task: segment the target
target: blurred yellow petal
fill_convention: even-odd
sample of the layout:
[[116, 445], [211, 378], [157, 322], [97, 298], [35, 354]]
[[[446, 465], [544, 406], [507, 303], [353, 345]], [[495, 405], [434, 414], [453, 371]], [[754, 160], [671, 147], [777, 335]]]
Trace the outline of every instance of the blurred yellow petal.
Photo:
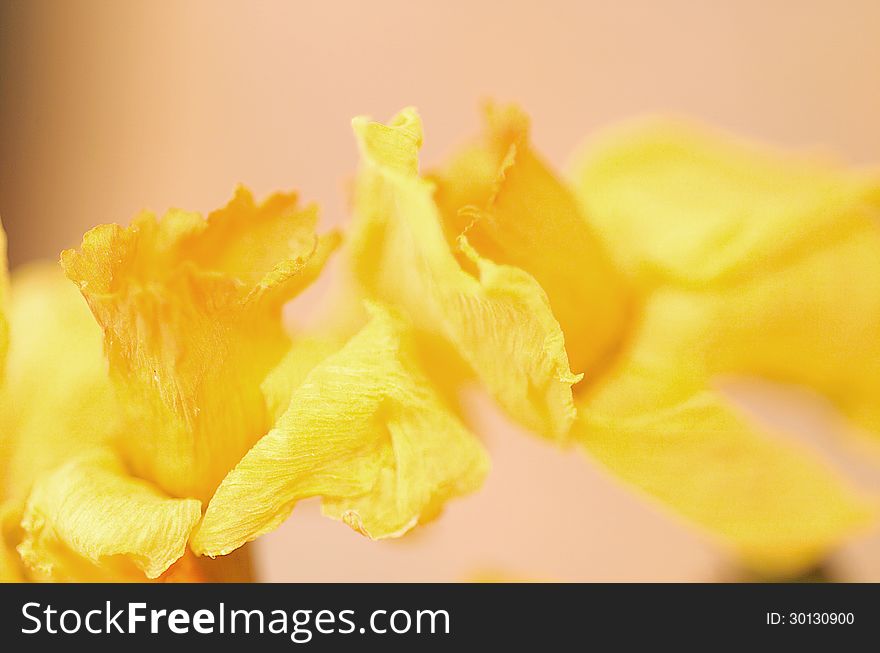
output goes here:
[[286, 518], [299, 500], [313, 496], [323, 496], [325, 511], [373, 538], [393, 537], [434, 516], [446, 500], [477, 489], [489, 465], [482, 447], [440, 400], [414, 358], [408, 326], [382, 309], [373, 308], [371, 321], [336, 352], [317, 364], [291, 395], [289, 407], [272, 430], [252, 448], [219, 487], [191, 544], [197, 554], [222, 555], [275, 528]]
[[355, 220], [351, 241], [354, 274], [366, 297], [403, 308], [412, 317], [418, 329], [450, 340], [502, 406], [521, 422], [552, 438], [564, 438], [575, 415], [570, 387], [580, 379], [570, 371], [562, 330], [552, 312], [546, 293], [529, 273], [509, 265], [501, 265], [481, 256], [462, 235], [456, 243], [470, 270], [463, 269], [444, 233], [441, 216], [433, 198], [433, 186], [418, 175], [418, 152], [422, 139], [422, 124], [414, 109], [405, 109], [386, 126], [360, 117], [353, 124], [363, 158], [355, 198]]
[[21, 518], [21, 512], [17, 505], [11, 502], [0, 503], [0, 583], [22, 582], [26, 580], [26, 572], [16, 548], [22, 539], [23, 533], [20, 526]]
[[13, 276], [9, 316], [12, 342], [7, 361], [6, 380], [0, 393], [0, 426], [7, 449], [0, 459], [0, 492], [10, 499], [23, 500], [36, 477], [87, 448], [104, 443], [118, 434], [121, 423], [120, 410], [108, 374], [103, 351], [101, 331], [91, 314], [85, 301], [56, 264], [31, 264], [18, 270]]
[[583, 411], [573, 431], [585, 450], [619, 478], [731, 546], [750, 567], [769, 576], [792, 576], [818, 563], [836, 546], [864, 530], [877, 515], [877, 508], [850, 488], [845, 481], [801, 448], [751, 424], [720, 397], [710, 392], [700, 392], [659, 410], [626, 417], [598, 415], [589, 410]]
[[678, 123], [648, 123], [610, 135], [588, 151], [576, 177], [578, 192], [590, 220], [634, 275], [640, 275], [649, 291], [661, 286], [679, 291], [678, 302], [691, 320], [677, 336], [681, 341], [682, 361], [702, 367], [704, 374], [748, 374], [807, 385], [827, 396], [863, 426], [880, 433], [880, 411], [876, 398], [880, 392], [880, 171], [853, 171], [827, 162], [782, 154], [739, 143], [728, 137]]
[[806, 385], [826, 396], [843, 412], [880, 439], [880, 268], [880, 215], [876, 221], [865, 221], [860, 229], [839, 237], [772, 274], [758, 276], [746, 284], [719, 288], [699, 300], [706, 319], [706, 334], [702, 344], [708, 367], [713, 372], [744, 374]]
[[878, 515], [845, 482], [799, 447], [751, 423], [709, 389], [713, 378], [723, 374], [751, 375], [807, 385], [821, 392], [868, 428], [880, 428], [876, 399], [880, 382], [880, 178], [824, 162], [774, 153], [699, 129], [675, 123], [653, 123], [611, 134], [587, 152], [576, 175], [577, 192], [587, 217], [644, 293], [641, 311], [614, 366], [601, 381], [583, 392], [581, 418], [574, 431], [587, 449], [617, 475], [703, 528], [729, 541], [752, 567], [769, 574], [790, 575], [809, 567]]
[[281, 324], [281, 305], [312, 282], [339, 238], [334, 234], [319, 239], [314, 232], [317, 216], [314, 208], [299, 209], [295, 195], [276, 195], [257, 205], [248, 191], [240, 188], [228, 206], [203, 220], [199, 215], [172, 210], [159, 221], [151, 213], [138, 216], [127, 229], [116, 225], [99, 226], [86, 234], [80, 251], [66, 250], [61, 257], [67, 275], [77, 283], [103, 330], [110, 369], [134, 422], [141, 426], [143, 435], [124, 439], [126, 458], [138, 475], [151, 480], [173, 496], [193, 496], [207, 500], [224, 475], [268, 428], [270, 423], [259, 385], [290, 344]]
[[[770, 576], [791, 576], [819, 562], [831, 549], [857, 534], [880, 514], [844, 480], [805, 448], [757, 425], [711, 389], [712, 358], [724, 343], [715, 337], [726, 328], [706, 293], [669, 288], [656, 291], [643, 307], [640, 321], [629, 342], [600, 381], [578, 396], [579, 417], [572, 431], [576, 440], [613, 474], [701, 528], [728, 543], [749, 566]], [[753, 339], [769, 335], [758, 332]]]
[[[644, 303], [638, 326], [630, 337], [644, 359], [674, 365], [674, 375], [697, 389], [706, 387], [713, 377], [724, 375], [752, 376], [804, 385], [823, 394], [862, 426], [880, 435], [880, 349], [880, 243], [880, 228], [866, 223], [866, 228], [792, 261], [774, 273], [756, 275], [746, 283], [720, 284], [699, 291], [671, 285], [656, 289]], [[631, 407], [639, 405], [640, 397], [650, 397], [636, 387], [618, 396]], [[595, 398], [596, 392], [588, 387], [582, 396]], [[630, 384], [638, 385], [638, 377], [630, 377]]]
[[27, 566], [47, 578], [54, 580], [90, 580], [100, 578], [100, 571], [112, 569], [111, 578], [132, 575], [131, 567], [141, 571], [148, 578], [156, 578], [184, 554], [188, 537], [201, 517], [201, 503], [194, 499], [170, 499], [147, 482], [132, 477], [114, 454], [103, 450], [73, 460], [38, 480], [27, 502], [22, 523], [26, 535], [19, 550]]
[[468, 242], [483, 256], [495, 262], [517, 267], [530, 274], [547, 294], [553, 313], [565, 335], [565, 346], [571, 368], [589, 377], [599, 370], [620, 340], [629, 310], [630, 297], [622, 277], [614, 267], [600, 240], [593, 234], [571, 191], [545, 164], [530, 145], [528, 118], [515, 106], [499, 107], [487, 105], [485, 134], [476, 144], [466, 148], [432, 178], [437, 182], [436, 198], [450, 238], [466, 233]]
[[575, 188], [589, 220], [620, 261], [633, 275], [663, 278], [685, 284], [701, 284], [745, 278], [786, 265], [791, 258], [822, 247], [844, 235], [864, 227], [867, 205], [880, 206], [880, 183], [877, 176], [847, 170], [826, 161], [778, 153], [683, 123], [653, 121], [615, 130], [589, 147], [575, 169]]

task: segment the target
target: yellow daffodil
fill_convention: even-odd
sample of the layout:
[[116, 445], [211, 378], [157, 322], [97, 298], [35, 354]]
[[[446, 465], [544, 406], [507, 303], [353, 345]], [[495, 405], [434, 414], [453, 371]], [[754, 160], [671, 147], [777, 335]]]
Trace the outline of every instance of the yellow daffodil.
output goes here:
[[103, 331], [111, 375], [122, 392], [122, 405], [152, 436], [125, 438], [122, 443], [126, 458], [138, 475], [149, 478], [171, 495], [207, 500], [227, 472], [270, 426], [259, 385], [290, 345], [281, 322], [281, 306], [312, 282], [337, 240], [334, 235], [320, 239], [313, 233], [318, 215], [314, 207], [300, 209], [295, 195], [276, 195], [258, 206], [248, 192], [241, 188], [228, 206], [205, 219], [196, 214], [173, 210], [159, 220], [151, 214], [140, 214], [127, 229], [116, 225], [99, 226], [85, 235], [81, 251], [68, 250], [61, 255], [65, 272], [79, 287]]
[[[85, 235], [81, 249], [62, 253], [62, 266], [73, 285], [55, 268], [42, 267], [16, 275], [8, 317], [12, 341], [0, 415], [3, 427], [2, 577], [38, 580], [246, 580], [248, 559], [235, 550], [281, 523], [300, 499], [321, 495], [326, 513], [373, 538], [394, 537], [435, 516], [445, 501], [479, 486], [488, 468], [484, 451], [426, 379], [414, 353], [408, 320], [377, 304], [367, 307], [371, 318], [355, 333], [290, 339], [282, 323], [282, 306], [313, 281], [339, 240], [338, 235], [315, 236], [316, 209], [299, 207], [296, 196], [278, 194], [259, 205], [241, 188], [229, 205], [207, 217], [175, 210], [160, 219], [145, 212], [128, 227], [101, 225]], [[226, 556], [215, 564], [205, 564], [200, 556]]]
[[698, 131], [658, 127], [612, 139], [588, 154], [571, 187], [556, 176], [529, 144], [528, 121], [517, 108], [489, 108], [485, 138], [463, 150], [447, 167], [425, 178], [417, 172], [422, 123], [413, 109], [404, 110], [386, 126], [360, 119], [354, 122], [364, 161], [357, 187], [352, 247], [357, 285], [368, 297], [400, 306], [418, 319], [419, 326], [451, 342], [503, 408], [524, 425], [553, 440], [577, 442], [621, 478], [732, 545], [749, 565], [771, 574], [797, 573], [863, 526], [874, 511], [846, 482], [800, 447], [747, 420], [711, 385], [721, 374], [750, 374], [804, 383], [828, 395], [862, 424], [876, 427], [876, 385], [880, 376], [880, 237], [877, 178], [751, 150]]
[[[81, 296], [55, 265], [39, 264], [22, 269], [14, 275], [10, 310], [11, 346], [6, 367], [6, 377], [0, 397], [0, 420], [3, 426], [3, 511], [2, 520], [4, 561], [0, 568], [0, 578], [7, 580], [138, 580], [146, 577], [135, 565], [113, 564], [101, 567], [94, 565], [88, 548], [71, 550], [57, 536], [84, 515], [78, 511], [80, 499], [86, 505], [111, 505], [111, 498], [95, 491], [100, 468], [86, 464], [88, 460], [110, 455], [105, 446], [119, 434], [122, 423], [102, 352], [100, 331]], [[143, 542], [166, 542], [161, 523], [142, 523], [134, 512], [125, 515], [130, 528], [136, 528]], [[81, 532], [92, 537], [95, 526], [114, 530], [120, 524], [100, 520]], [[126, 546], [115, 530], [111, 541]], [[198, 518], [198, 506], [189, 521], [190, 529]], [[68, 461], [67, 473], [54, 469]], [[189, 580], [199, 577], [189, 572], [179, 577]], [[177, 547], [185, 545], [186, 537], [178, 538]], [[174, 502], [168, 501], [167, 509], [174, 509]]]
[[623, 480], [732, 546], [747, 564], [767, 574], [793, 574], [813, 564], [875, 516], [875, 507], [811, 454], [742, 416], [713, 384], [724, 375], [749, 375], [802, 384], [824, 395], [867, 432], [880, 433], [880, 176], [760, 150], [703, 130], [675, 123], [643, 125], [605, 137], [584, 153], [569, 185], [546, 165], [530, 144], [528, 119], [516, 108], [488, 108], [486, 135], [432, 175], [418, 171], [423, 128], [416, 112], [407, 108], [386, 125], [359, 118], [353, 124], [362, 159], [354, 194], [355, 219], [347, 252], [354, 286], [334, 324], [292, 338], [283, 325], [282, 308], [313, 281], [340, 240], [338, 234], [316, 235], [317, 211], [282, 193], [259, 204], [242, 188], [228, 205], [206, 217], [174, 209], [161, 218], [144, 212], [127, 227], [106, 224], [86, 233], [81, 248], [62, 253], [62, 269], [38, 264], [6, 277], [5, 240], [0, 230], [0, 360], [5, 373], [0, 398], [0, 578], [6, 580], [242, 580], [250, 574], [246, 543], [279, 526], [301, 499], [320, 497], [324, 512], [370, 538], [396, 537], [437, 516], [446, 501], [477, 489], [489, 468], [484, 449], [463, 424], [457, 404], [457, 386], [476, 377], [512, 417], [554, 443], [576, 443]]

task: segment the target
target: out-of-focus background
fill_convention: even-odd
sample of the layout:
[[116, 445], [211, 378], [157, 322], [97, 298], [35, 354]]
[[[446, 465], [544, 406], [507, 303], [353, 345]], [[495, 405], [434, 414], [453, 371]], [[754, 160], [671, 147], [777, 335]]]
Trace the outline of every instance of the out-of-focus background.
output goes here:
[[[357, 161], [348, 121], [359, 113], [385, 119], [405, 105], [418, 105], [426, 124], [425, 162], [435, 163], [478, 128], [478, 106], [484, 98], [519, 101], [532, 116], [536, 146], [557, 165], [595, 128], [629, 116], [660, 111], [688, 115], [758, 139], [787, 146], [824, 148], [851, 162], [880, 162], [880, 4], [874, 0], [761, 0], [636, 2], [459, 0], [420, 2], [414, 0], [247, 2], [242, 1], [46, 0], [0, 3], [0, 215], [7, 230], [12, 266], [43, 257], [54, 258], [95, 223], [125, 222], [142, 207], [162, 211], [171, 206], [207, 211], [224, 203], [240, 180], [261, 194], [293, 187], [322, 206], [324, 225], [345, 223], [346, 187]], [[461, 580], [478, 577], [560, 580], [724, 580], [739, 574], [719, 548], [608, 478], [582, 455], [553, 450], [504, 421], [483, 399], [470, 402], [494, 459], [494, 470], [482, 492], [451, 504], [440, 521], [396, 542], [371, 543], [340, 524], [322, 518], [314, 501], [301, 504], [284, 526], [258, 543], [259, 569], [266, 580]], [[806, 442], [865, 487], [880, 491], [879, 465], [861, 452], [843, 449], [834, 433], [847, 427], [828, 409], [787, 389], [743, 384], [729, 389], [749, 411]], [[880, 581], [880, 537], [876, 533], [849, 545], [832, 563], [836, 578]]]

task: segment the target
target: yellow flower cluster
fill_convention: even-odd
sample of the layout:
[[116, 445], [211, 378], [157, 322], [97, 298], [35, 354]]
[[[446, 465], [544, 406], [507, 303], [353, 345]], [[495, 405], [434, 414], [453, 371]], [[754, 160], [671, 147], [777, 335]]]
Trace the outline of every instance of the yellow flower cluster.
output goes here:
[[62, 253], [62, 267], [41, 265], [18, 270], [7, 293], [4, 272], [0, 340], [6, 365], [0, 407], [0, 577], [9, 580], [201, 580], [241, 577], [241, 546], [280, 525], [301, 498], [321, 497], [324, 512], [371, 538], [397, 537], [438, 515], [446, 501], [478, 489], [488, 470], [488, 458], [457, 403], [460, 389], [477, 382], [518, 422], [553, 443], [576, 443], [614, 474], [731, 548], [748, 565], [769, 575], [796, 575], [876, 517], [876, 499], [862, 495], [808, 452], [747, 419], [712, 385], [723, 374], [749, 375], [802, 384], [826, 396], [863, 429], [880, 436], [880, 175], [768, 152], [686, 124], [648, 123], [617, 131], [589, 146], [567, 181], [551, 170], [531, 147], [528, 120], [517, 108], [488, 107], [485, 134], [432, 174], [419, 173], [422, 121], [408, 108], [386, 125], [359, 118], [353, 124], [362, 157], [353, 199], [353, 222], [343, 250], [346, 266], [329, 321], [313, 332], [292, 334], [283, 323], [282, 308], [314, 280], [341, 241], [339, 233], [316, 234], [317, 211], [282, 193], [258, 204], [245, 189], [207, 218], [181, 211], [139, 215], [127, 228], [106, 224], [86, 233], [81, 248]]

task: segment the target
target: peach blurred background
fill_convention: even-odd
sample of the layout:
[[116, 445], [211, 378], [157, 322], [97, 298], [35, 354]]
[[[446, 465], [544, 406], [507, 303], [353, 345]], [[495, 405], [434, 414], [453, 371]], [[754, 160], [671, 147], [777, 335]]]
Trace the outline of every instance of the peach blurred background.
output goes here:
[[[125, 222], [142, 207], [162, 211], [171, 205], [205, 211], [224, 203], [239, 180], [260, 194], [293, 187], [322, 206], [324, 225], [345, 222], [345, 186], [357, 163], [348, 121], [357, 113], [386, 118], [406, 104], [418, 105], [426, 124], [425, 162], [435, 162], [478, 128], [478, 103], [486, 97], [519, 101], [533, 115], [535, 144], [557, 165], [595, 128], [630, 115], [660, 111], [682, 113], [776, 144], [826, 148], [853, 162], [880, 162], [880, 4], [874, 0], [806, 1], [539, 2], [374, 0], [370, 2], [82, 1], [5, 2], [0, 11], [0, 213], [8, 233], [13, 266], [38, 257], [55, 257], [97, 222]], [[370, 543], [338, 523], [321, 518], [314, 502], [302, 503], [283, 527], [258, 543], [259, 566], [266, 580], [460, 580], [484, 575], [555, 580], [715, 580], [735, 577], [737, 571], [718, 547], [612, 481], [581, 455], [552, 450], [504, 421], [480, 396], [470, 401], [494, 460], [494, 471], [482, 492], [451, 504], [441, 520], [397, 542]], [[834, 433], [846, 428], [828, 408], [787, 389], [739, 383], [729, 389], [750, 411], [806, 441], [864, 486], [880, 492], [880, 461], [842, 447]], [[847, 547], [833, 562], [837, 577], [880, 581], [880, 537], [876, 533]]]

